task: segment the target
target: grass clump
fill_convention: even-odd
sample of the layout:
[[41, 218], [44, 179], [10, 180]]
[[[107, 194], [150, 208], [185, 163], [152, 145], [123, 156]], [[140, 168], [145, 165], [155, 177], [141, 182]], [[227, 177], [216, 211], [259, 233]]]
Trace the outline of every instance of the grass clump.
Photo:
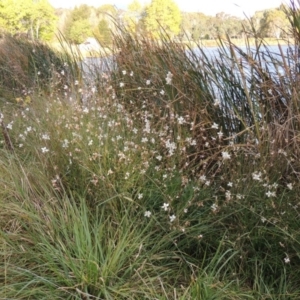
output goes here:
[[[297, 56], [290, 49], [287, 56], [283, 46], [278, 46], [276, 54], [258, 38], [256, 47], [238, 47], [229, 40], [219, 40], [219, 50], [212, 56], [203, 48], [187, 50], [166, 36], [159, 42], [123, 33], [115, 36], [115, 53], [105, 70], [82, 73], [77, 60], [69, 56], [64, 72], [58, 71], [66, 86], [44, 94], [42, 88], [34, 86], [28, 103], [13, 101], [2, 103], [1, 109], [0, 194], [0, 298], [29, 299], [173, 299], [299, 299], [299, 283], [299, 181]], [[46, 89], [53, 86], [52, 78]], [[298, 13], [292, 6], [291, 13]]]
[[61, 93], [70, 82], [70, 74], [74, 75], [74, 68], [76, 64], [74, 55], [66, 52], [62, 53], [51, 48], [47, 45], [36, 41], [30, 41], [24, 38], [12, 36], [6, 33], [1, 33], [0, 40], [1, 49], [0, 52], [0, 97], [5, 100], [15, 100], [21, 103], [29, 103], [31, 100], [31, 94], [39, 92], [49, 94], [54, 90]]

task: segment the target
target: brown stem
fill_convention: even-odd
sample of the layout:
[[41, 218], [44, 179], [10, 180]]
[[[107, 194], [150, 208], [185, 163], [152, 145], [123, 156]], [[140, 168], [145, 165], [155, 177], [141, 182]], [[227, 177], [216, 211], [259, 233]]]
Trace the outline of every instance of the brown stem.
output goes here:
[[6, 127], [3, 121], [1, 121], [1, 123], [2, 133], [4, 138], [5, 144], [8, 150], [12, 152], [14, 151], [14, 148], [10, 138]]

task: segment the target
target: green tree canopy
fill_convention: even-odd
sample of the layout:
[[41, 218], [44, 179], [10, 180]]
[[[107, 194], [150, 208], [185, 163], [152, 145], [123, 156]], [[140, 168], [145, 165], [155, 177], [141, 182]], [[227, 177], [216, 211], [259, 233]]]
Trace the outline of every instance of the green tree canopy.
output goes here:
[[287, 17], [285, 13], [279, 8], [280, 9], [274, 9], [266, 10], [263, 15], [263, 17], [260, 24], [261, 28], [261, 32], [262, 32], [264, 36], [271, 37], [279, 38], [283, 36], [288, 30], [289, 26], [289, 22]]
[[112, 42], [112, 35], [111, 30], [108, 23], [105, 19], [101, 19], [103, 20], [100, 20], [98, 25], [94, 32], [95, 37], [97, 38], [100, 43], [101, 46], [111, 46]]
[[136, 33], [139, 31], [141, 23], [142, 15], [144, 10], [142, 6], [138, 0], [133, 0], [128, 6], [128, 11], [124, 14], [123, 21], [124, 25], [128, 31], [133, 32], [131, 33]]
[[89, 19], [90, 17], [91, 12], [91, 8], [87, 5], [83, 4], [78, 7], [75, 7], [69, 14], [65, 23], [64, 34], [67, 39], [74, 43], [79, 44], [81, 43], [89, 37], [93, 35], [92, 25], [91, 24]]
[[49, 4], [48, 0], [0, 0], [0, 26], [9, 32], [13, 34], [20, 33], [25, 33], [33, 39], [40, 39], [47, 40], [51, 39], [54, 33], [57, 18], [56, 17], [54, 8]]
[[117, 9], [113, 5], [109, 4], [105, 4], [98, 7], [97, 12], [99, 14], [104, 14], [108, 15], [112, 17], [116, 16], [117, 13]]
[[181, 13], [178, 7], [174, 1], [170, 0], [153, 0], [147, 8], [145, 16], [144, 21], [146, 31], [154, 37], [158, 38], [162, 30], [166, 31], [170, 36], [178, 35], [180, 31], [181, 19], [182, 21]]

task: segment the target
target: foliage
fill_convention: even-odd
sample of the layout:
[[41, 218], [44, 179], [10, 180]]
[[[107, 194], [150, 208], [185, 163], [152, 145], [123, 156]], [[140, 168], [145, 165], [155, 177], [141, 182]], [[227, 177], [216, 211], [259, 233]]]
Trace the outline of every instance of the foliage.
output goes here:
[[64, 65], [64, 55], [60, 54], [47, 46], [37, 41], [33, 42], [25, 39], [14, 37], [8, 34], [2, 34], [0, 41], [0, 96], [7, 99], [18, 98], [21, 102], [35, 91], [40, 90], [50, 90], [54, 88], [59, 89], [67, 82], [60, 78], [60, 72], [66, 69]]
[[35, 39], [50, 40], [53, 36], [55, 29], [56, 19], [53, 7], [49, 4], [48, 0], [40, 0], [36, 1], [28, 0], [17, 1], [11, 0], [2, 0], [0, 3], [0, 24], [4, 29], [13, 34], [18, 33], [24, 33], [28, 35], [31, 39]]
[[[220, 12], [215, 16], [207, 16], [201, 13], [191, 13], [187, 12], [183, 13], [183, 17], [181, 35], [186, 38], [196, 40], [208, 38], [212, 39], [220, 35], [224, 36], [228, 34], [231, 38], [235, 37], [242, 38], [245, 33], [242, 29], [247, 28], [249, 33], [253, 33], [253, 29], [259, 37], [267, 37], [284, 38], [289, 35], [290, 28], [288, 18], [283, 7], [278, 7], [280, 8], [254, 12], [255, 14], [246, 18], [246, 21], [242, 19]], [[248, 21], [249, 19], [251, 22], [251, 27]]]
[[181, 13], [178, 7], [173, 0], [153, 0], [147, 8], [145, 16], [143, 21], [145, 26], [146, 31], [152, 36], [157, 38], [164, 31], [172, 36], [179, 34], [180, 30], [181, 19]]
[[88, 20], [77, 20], [73, 22], [68, 33], [67, 38], [71, 41], [77, 44], [79, 44], [83, 43], [86, 39], [92, 35], [92, 29], [90, 24]]
[[261, 19], [260, 29], [263, 35], [268, 37], [270, 36], [274, 36], [277, 38], [283, 37], [288, 34], [287, 33], [289, 28], [289, 23], [285, 13], [282, 10], [278, 9], [275, 9], [271, 10], [267, 10], [264, 12], [262, 20]]
[[97, 9], [98, 14], [109, 15], [111, 17], [115, 17], [117, 14], [117, 10], [115, 6], [110, 4], [104, 4], [97, 8]]
[[141, 29], [142, 25], [142, 17], [145, 12], [145, 10], [142, 6], [139, 1], [135, 0], [133, 2], [128, 5], [128, 10], [125, 14], [123, 18], [123, 22], [125, 27], [127, 31], [132, 33], [135, 34], [142, 31]]
[[64, 33], [66, 39], [76, 44], [79, 44], [83, 42], [89, 37], [93, 35], [93, 29], [89, 19], [90, 15], [91, 8], [87, 5], [83, 4], [73, 9], [68, 16], [65, 24]]
[[[298, 102], [299, 92], [297, 45], [299, 41], [298, 28], [294, 28], [294, 39], [287, 54], [279, 45], [275, 55], [259, 36], [256, 40], [256, 46], [238, 47], [229, 39], [219, 39], [219, 46], [212, 56], [203, 48], [187, 49], [165, 34], [158, 40], [125, 32], [114, 35], [115, 53], [104, 69], [100, 61], [94, 62], [92, 73], [78, 69], [79, 61], [66, 55], [62, 69], [57, 65], [63, 87], [55, 86], [51, 80], [43, 86], [33, 86], [29, 101], [7, 101], [1, 98], [0, 169], [0, 298], [9, 299], [239, 299], [269, 299], [296, 300], [300, 297], [299, 278], [299, 190], [300, 151], [298, 146], [300, 112]], [[31, 45], [15, 41], [14, 53], [32, 53]], [[296, 22], [299, 9], [290, 9], [291, 21]], [[12, 68], [13, 79], [21, 72]], [[7, 69], [4, 59], [0, 65]], [[40, 70], [36, 68], [36, 79]]]
[[112, 45], [112, 33], [108, 23], [105, 19], [101, 19], [103, 20], [100, 20], [97, 28], [95, 29], [94, 34], [97, 39], [102, 46], [107, 47]]

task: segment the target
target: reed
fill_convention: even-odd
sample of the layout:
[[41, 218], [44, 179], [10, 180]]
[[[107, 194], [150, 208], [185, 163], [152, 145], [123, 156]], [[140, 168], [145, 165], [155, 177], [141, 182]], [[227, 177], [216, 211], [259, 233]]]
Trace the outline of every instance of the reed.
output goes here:
[[[40, 85], [30, 79], [37, 78], [42, 57], [51, 56], [44, 46], [33, 46], [43, 53], [34, 57], [33, 67], [28, 62], [32, 44], [14, 40], [14, 54], [21, 72], [9, 68], [12, 80], [1, 84], [1, 88], [28, 86], [31, 90], [30, 100], [24, 96], [17, 102], [14, 96], [1, 102], [0, 116], [3, 132], [0, 139], [0, 298], [10, 299], [196, 299], [299, 299], [299, 190], [299, 117], [298, 50], [299, 39], [297, 21], [300, 4], [292, 2], [289, 10], [294, 38], [289, 55], [278, 45], [279, 56], [272, 53], [266, 42], [253, 35], [245, 40], [246, 47], [238, 47], [229, 38], [217, 40], [219, 47], [213, 58], [202, 48], [187, 48], [165, 35], [158, 41], [120, 31], [114, 37], [114, 51], [104, 70], [95, 68], [87, 77], [80, 66], [80, 53], [56, 54], [52, 59], [58, 63]], [[9, 69], [5, 61], [0, 61], [0, 71]], [[22, 83], [17, 81], [19, 72]], [[256, 47], [249, 43], [254, 39]]]

